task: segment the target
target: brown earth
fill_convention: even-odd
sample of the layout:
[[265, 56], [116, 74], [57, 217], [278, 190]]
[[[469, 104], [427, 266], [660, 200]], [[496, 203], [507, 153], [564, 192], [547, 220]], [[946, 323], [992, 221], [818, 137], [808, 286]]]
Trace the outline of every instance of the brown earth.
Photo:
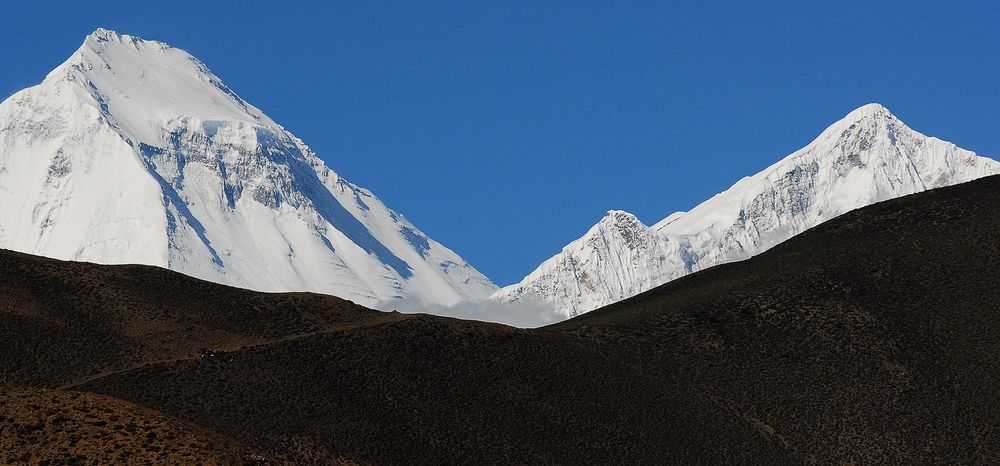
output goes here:
[[193, 425], [114, 398], [94, 394], [55, 390], [17, 388], [4, 391], [0, 398], [0, 464], [265, 464], [269, 459], [263, 454]]
[[191, 428], [282, 462], [461, 463], [626, 463], [683, 464], [880, 463], [1000, 463], [1000, 403], [993, 394], [1000, 376], [1000, 176], [886, 202], [845, 214], [750, 260], [704, 270], [622, 302], [551, 327], [530, 330], [436, 317], [374, 312], [335, 298], [308, 294], [261, 294], [210, 284], [156, 268], [68, 263], [7, 252], [0, 253], [0, 383], [36, 389], [65, 387], [104, 400], [113, 400]]

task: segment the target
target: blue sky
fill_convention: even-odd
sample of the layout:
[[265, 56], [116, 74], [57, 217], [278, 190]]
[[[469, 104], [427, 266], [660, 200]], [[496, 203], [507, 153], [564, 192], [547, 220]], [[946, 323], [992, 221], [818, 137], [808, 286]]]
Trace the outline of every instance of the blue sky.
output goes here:
[[199, 57], [237, 92], [308, 143], [341, 175], [370, 189], [432, 237], [452, 248], [500, 285], [513, 283], [592, 225], [609, 209], [629, 210], [650, 225], [675, 210], [685, 210], [805, 144], [829, 124], [864, 102], [881, 102], [912, 127], [985, 155], [1000, 156], [1000, 8], [989, 2], [737, 2], [361, 1], [335, 2], [182, 2], [57, 2], [5, 4], [0, 29], [0, 96], [36, 83], [77, 48], [85, 35], [100, 26], [177, 45]]

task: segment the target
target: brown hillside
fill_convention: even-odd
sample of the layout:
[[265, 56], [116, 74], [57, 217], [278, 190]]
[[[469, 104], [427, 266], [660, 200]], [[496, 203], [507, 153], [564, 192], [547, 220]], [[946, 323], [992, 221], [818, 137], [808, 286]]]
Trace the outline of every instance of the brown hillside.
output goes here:
[[0, 392], [0, 464], [264, 464], [270, 459], [260, 453], [198, 427], [110, 397], [69, 391], [36, 389], [13, 389]]
[[[209, 284], [157, 269], [65, 263], [10, 253], [0, 254], [5, 272], [0, 280], [2, 382], [41, 387], [66, 385], [133, 403], [282, 458], [320, 462], [345, 460], [380, 463], [671, 463], [675, 464], [882, 463], [1000, 463], [1000, 406], [992, 394], [1000, 378], [1000, 176], [893, 200], [845, 214], [750, 260], [705, 270], [625, 301], [552, 327], [534, 330], [426, 316], [404, 316], [369, 311], [337, 299], [311, 295], [264, 295]], [[225, 351], [198, 353], [205, 345]]]

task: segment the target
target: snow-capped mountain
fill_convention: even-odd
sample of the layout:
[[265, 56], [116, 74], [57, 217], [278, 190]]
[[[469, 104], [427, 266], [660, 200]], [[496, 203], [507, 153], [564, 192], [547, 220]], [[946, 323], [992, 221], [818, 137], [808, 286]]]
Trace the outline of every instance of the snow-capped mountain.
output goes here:
[[540, 266], [520, 282], [499, 290], [491, 299], [511, 303], [529, 300], [542, 302], [569, 318], [639, 293], [692, 272], [718, 264], [745, 259], [763, 251], [807, 229], [853, 209], [900, 196], [1000, 173], [998, 162], [912, 130], [879, 104], [869, 104], [857, 109], [826, 129], [811, 143], [754, 176], [748, 177], [689, 211], [673, 213], [649, 228], [628, 212], [610, 211], [597, 225]]
[[0, 247], [50, 257], [110, 264], [137, 263], [165, 267], [204, 279], [265, 291], [305, 290], [334, 294], [368, 306], [392, 307], [393, 301], [405, 299], [443, 305], [490, 296], [497, 287], [456, 254], [428, 237], [367, 190], [348, 182], [329, 169], [304, 143], [233, 92], [201, 62], [181, 49], [99, 28], [68, 60], [50, 73], [41, 84], [15, 93], [0, 106]]

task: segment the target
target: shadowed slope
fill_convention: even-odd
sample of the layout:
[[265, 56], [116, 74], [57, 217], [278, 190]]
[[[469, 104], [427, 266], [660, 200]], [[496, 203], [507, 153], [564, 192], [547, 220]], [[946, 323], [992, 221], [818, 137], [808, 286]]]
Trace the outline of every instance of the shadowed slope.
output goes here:
[[[380, 464], [402, 462], [487, 464], [508, 463], [641, 463], [664, 457], [686, 462], [702, 460], [745, 463], [756, 459], [779, 464], [790, 459], [781, 448], [768, 442], [753, 427], [714, 408], [686, 383], [621, 353], [594, 351], [588, 343], [556, 333], [518, 330], [495, 325], [430, 317], [421, 317], [371, 328], [317, 335], [240, 351], [211, 360], [195, 360], [149, 366], [89, 383], [81, 389], [110, 394], [173, 414], [248, 443], [271, 446], [276, 452], [295, 439], [329, 455]], [[724, 449], [715, 448], [721, 438], [730, 445]]]
[[0, 326], [4, 334], [0, 341], [0, 383], [36, 384], [46, 386], [68, 383], [93, 374], [121, 369], [148, 362], [196, 356], [201, 348], [229, 348], [323, 330], [340, 325], [354, 325], [369, 319], [395, 318], [393, 314], [380, 313], [334, 297], [304, 293], [266, 294], [213, 284], [159, 268], [143, 266], [102, 266], [86, 263], [64, 262], [2, 250], [0, 254]]
[[847, 213], [748, 261], [712, 268], [553, 327], [619, 349], [626, 345], [689, 379], [722, 406], [751, 423], [769, 426], [765, 430], [805, 459], [816, 458], [820, 461], [990, 463], [1000, 462], [1000, 404], [992, 393], [1000, 383], [1000, 242], [1000, 177], [989, 178], [892, 200]]
[[0, 393], [0, 463], [9, 464], [261, 464], [267, 461], [267, 457], [249, 448], [195, 426], [113, 398], [90, 394], [56, 390], [16, 389]]
[[[172, 416], [283, 458], [318, 462], [344, 460], [380, 463], [805, 463], [995, 463], [1000, 460], [1000, 403], [992, 395], [1000, 380], [1000, 291], [996, 286], [1000, 260], [1000, 176], [889, 201], [845, 214], [750, 260], [708, 269], [611, 306], [552, 327], [530, 330], [429, 316], [403, 316], [368, 311], [333, 298], [310, 295], [262, 295], [193, 281], [151, 268], [109, 268], [1, 254], [5, 264], [19, 264], [35, 278], [19, 281], [4, 273], [2, 298], [36, 306], [8, 304], [0, 314], [22, 353], [36, 359], [99, 358], [88, 367], [121, 366], [117, 371], [93, 375], [53, 363], [38, 373], [5, 352], [6, 381], [41, 384], [70, 383], [78, 390], [112, 396]], [[92, 356], [51, 348], [64, 332], [83, 338], [68, 322], [93, 326], [107, 346], [69, 345], [110, 354]], [[182, 350], [216, 340], [230, 346], [197, 357]], [[125, 330], [148, 328], [122, 322], [158, 322], [160, 332]], [[113, 343], [113, 335], [128, 335], [128, 343]], [[145, 358], [174, 355], [145, 365]]]

